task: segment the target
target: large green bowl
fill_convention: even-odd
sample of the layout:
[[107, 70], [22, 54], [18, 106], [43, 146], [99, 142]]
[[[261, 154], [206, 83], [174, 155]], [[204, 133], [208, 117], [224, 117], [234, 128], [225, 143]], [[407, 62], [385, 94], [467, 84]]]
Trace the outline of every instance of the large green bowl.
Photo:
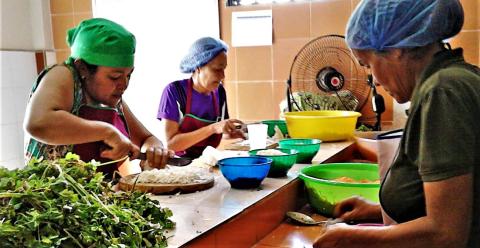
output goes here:
[[283, 135], [286, 136], [288, 133], [286, 122], [285, 120], [266, 120], [262, 121], [262, 123], [267, 125], [268, 126], [267, 133], [269, 137], [273, 137], [275, 133], [275, 126], [278, 126]]
[[271, 165], [270, 170], [267, 177], [282, 177], [286, 176], [291, 167], [295, 164], [297, 157], [298, 151], [291, 149], [279, 148], [274, 149], [286, 154], [284, 155], [261, 155], [257, 154], [259, 151], [268, 150], [270, 149], [258, 149], [249, 151], [249, 155], [253, 155], [270, 158], [273, 161]]
[[321, 141], [317, 139], [284, 139], [279, 141], [279, 147], [282, 148], [293, 149], [298, 151], [297, 161], [295, 162], [300, 163], [310, 163], [313, 158], [317, 153], [320, 148]]
[[374, 181], [379, 179], [378, 165], [369, 163], [333, 163], [331, 164], [323, 164], [306, 167], [301, 170], [299, 177], [304, 181], [308, 199], [311, 206], [319, 213], [326, 216], [332, 216], [336, 204], [346, 199], [356, 195], [378, 203], [379, 201], [378, 195], [380, 186], [378, 182], [364, 183], [354, 183], [340, 182], [332, 180], [341, 177], [347, 177], [357, 181], [364, 180]]

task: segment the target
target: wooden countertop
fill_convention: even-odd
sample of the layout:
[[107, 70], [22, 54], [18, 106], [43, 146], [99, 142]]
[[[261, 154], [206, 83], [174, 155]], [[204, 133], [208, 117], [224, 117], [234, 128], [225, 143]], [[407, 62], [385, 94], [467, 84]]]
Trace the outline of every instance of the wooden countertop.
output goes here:
[[[220, 171], [216, 170], [214, 187], [204, 191], [188, 194], [173, 195], [169, 196], [165, 195], [153, 196], [152, 198], [158, 200], [161, 206], [170, 208], [173, 213], [172, 220], [177, 223], [176, 229], [166, 236], [172, 235], [168, 240], [169, 247], [230, 247], [233, 243], [237, 247], [251, 247], [259, 242], [282, 223], [286, 212], [298, 209], [306, 204], [306, 200], [303, 195], [303, 182], [297, 179], [298, 172], [308, 164], [295, 164], [285, 178], [266, 178], [259, 188], [247, 190], [232, 189]], [[351, 155], [351, 148], [354, 141], [322, 143], [319, 151], [312, 161], [316, 164], [324, 162], [337, 162]]]

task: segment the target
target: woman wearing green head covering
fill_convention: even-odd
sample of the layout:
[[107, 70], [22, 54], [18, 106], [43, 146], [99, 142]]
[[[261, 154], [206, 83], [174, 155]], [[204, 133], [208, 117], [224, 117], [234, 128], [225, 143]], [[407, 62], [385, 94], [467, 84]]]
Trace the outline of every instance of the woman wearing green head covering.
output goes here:
[[[122, 97], [129, 84], [130, 77], [134, 69], [135, 37], [123, 27], [109, 20], [97, 18], [84, 21], [68, 32], [67, 42], [71, 49], [71, 56], [61, 65], [54, 66], [42, 72], [39, 76], [33, 88], [28, 106], [24, 124], [26, 130], [31, 137], [26, 147], [26, 161], [33, 157], [51, 159], [64, 156], [69, 151], [79, 154], [82, 160], [88, 161], [92, 159], [103, 161], [119, 159], [128, 155], [135, 159], [139, 154], [141, 149], [147, 152], [147, 160], [141, 164], [162, 169], [171, 153], [164, 149], [162, 143], [145, 128], [135, 117]], [[99, 170], [110, 174], [118, 167], [115, 165], [107, 168], [100, 167]]]
[[314, 247], [437, 247], [480, 247], [480, 155], [479, 151], [480, 133], [478, 118], [480, 114], [480, 69], [464, 60], [462, 48], [451, 49], [445, 40], [458, 34], [462, 28], [464, 16], [460, 0], [362, 0], [350, 18], [347, 28], [346, 40], [357, 60], [371, 71], [376, 84], [381, 86], [399, 103], [410, 102], [409, 114], [396, 155], [382, 181], [379, 194], [380, 205], [358, 197], [347, 199], [336, 206], [333, 216], [347, 221], [364, 222], [378, 221], [390, 226], [370, 227], [339, 224], [328, 227], [326, 232], [315, 242]]

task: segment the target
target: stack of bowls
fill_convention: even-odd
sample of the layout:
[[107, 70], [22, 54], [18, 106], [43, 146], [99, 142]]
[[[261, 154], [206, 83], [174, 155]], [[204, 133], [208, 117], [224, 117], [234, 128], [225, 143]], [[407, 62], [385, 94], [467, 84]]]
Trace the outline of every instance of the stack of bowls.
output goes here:
[[288, 133], [286, 122], [285, 120], [265, 120], [261, 122], [269, 127], [268, 128], [267, 133], [269, 137], [273, 137], [275, 134], [275, 127], [277, 126], [280, 130], [281, 131], [283, 136], [285, 137]]
[[[287, 173], [290, 169], [296, 162], [298, 152], [296, 150], [283, 148], [278, 148], [276, 149], [261, 149], [253, 150], [249, 151], [249, 155], [254, 156], [259, 156], [268, 158], [272, 159], [272, 163], [269, 172], [267, 176], [270, 177], [283, 177], [287, 175]], [[282, 155], [270, 154], [265, 154], [271, 151], [276, 151], [283, 154]]]
[[379, 202], [378, 195], [380, 186], [379, 179], [378, 165], [369, 163], [334, 163], [330, 164], [321, 164], [303, 168], [298, 176], [304, 181], [309, 203], [317, 212], [325, 216], [332, 216], [336, 204], [348, 198], [355, 196], [361, 196], [373, 202]]
[[313, 158], [317, 153], [320, 148], [321, 141], [317, 139], [285, 139], [279, 141], [279, 147], [281, 148], [292, 149], [298, 151], [298, 154], [296, 162], [299, 163], [311, 163], [311, 162]]
[[252, 156], [248, 157], [234, 157], [222, 159], [217, 162], [218, 165], [223, 175], [227, 180], [230, 184], [232, 188], [243, 189], [254, 188], [259, 187], [261, 183], [267, 175], [269, 171], [272, 161], [272, 159], [256, 156]]

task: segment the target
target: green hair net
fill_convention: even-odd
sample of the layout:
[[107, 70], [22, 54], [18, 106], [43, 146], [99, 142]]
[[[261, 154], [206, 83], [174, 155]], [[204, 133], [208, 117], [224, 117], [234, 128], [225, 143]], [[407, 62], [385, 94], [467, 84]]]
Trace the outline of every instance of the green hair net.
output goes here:
[[134, 57], [136, 41], [134, 35], [118, 24], [109, 20], [101, 18], [94, 18], [83, 21], [76, 27], [69, 30], [67, 36], [67, 43], [71, 49], [71, 53], [70, 57], [83, 59], [87, 63], [100, 66], [117, 67], [133, 67], [134, 63]]

